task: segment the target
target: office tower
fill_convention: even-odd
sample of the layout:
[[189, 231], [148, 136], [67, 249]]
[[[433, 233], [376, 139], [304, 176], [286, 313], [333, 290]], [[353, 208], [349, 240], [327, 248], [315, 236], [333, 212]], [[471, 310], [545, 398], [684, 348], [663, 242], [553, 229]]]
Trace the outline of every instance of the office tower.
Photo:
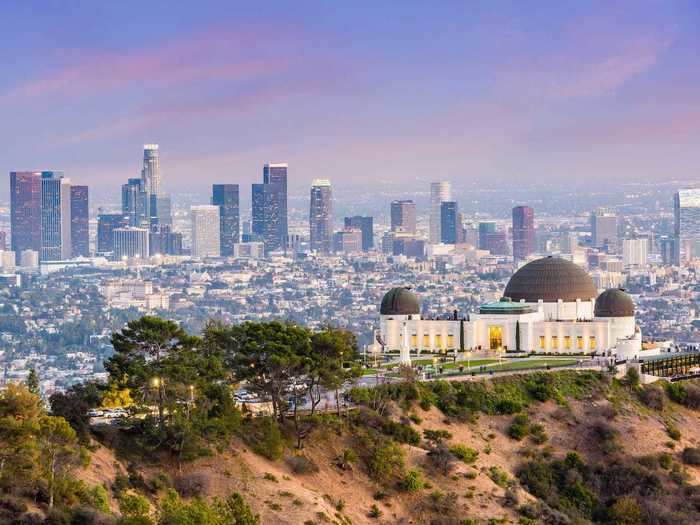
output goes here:
[[101, 255], [110, 255], [114, 253], [114, 230], [129, 226], [129, 218], [122, 214], [108, 214], [100, 212], [98, 215], [97, 234], [97, 253]]
[[18, 254], [25, 250], [33, 250], [39, 252], [41, 248], [41, 174], [37, 172], [10, 172], [11, 227], [11, 250]]
[[373, 216], [353, 216], [353, 217], [344, 217], [344, 225], [345, 229], [359, 229], [362, 233], [362, 247], [363, 251], [371, 251], [374, 247]]
[[39, 267], [39, 255], [38, 251], [34, 250], [27, 249], [22, 251], [19, 257], [19, 267], [24, 268], [30, 269]]
[[260, 242], [246, 242], [242, 243], [236, 243], [234, 246], [234, 257], [245, 259], [260, 259], [264, 258], [265, 250], [264, 243]]
[[310, 208], [309, 215], [310, 237], [310, 250], [325, 254], [330, 253], [333, 239], [332, 196], [331, 182], [328, 180], [317, 179], [312, 182], [312, 186], [310, 192]]
[[488, 236], [496, 233], [496, 222], [478, 222], [478, 231], [479, 241], [478, 248], [482, 250], [487, 250]]
[[671, 265], [676, 264], [677, 257], [676, 242], [675, 238], [668, 237], [664, 237], [659, 240], [659, 250], [661, 255], [662, 261], [664, 265]]
[[512, 209], [512, 248], [514, 260], [519, 261], [524, 260], [535, 252], [535, 239], [534, 212], [533, 208], [526, 206], [517, 206]]
[[214, 184], [212, 188], [212, 205], [219, 206], [220, 216], [220, 255], [226, 257], [234, 255], [234, 245], [239, 242], [239, 228], [240, 224], [239, 207], [239, 186], [236, 184]]
[[396, 200], [391, 203], [390, 213], [391, 217], [391, 230], [394, 231], [408, 233], [415, 235], [416, 231], [416, 204], [411, 200]]
[[114, 260], [120, 260], [126, 258], [138, 258], [145, 259], [149, 257], [149, 230], [146, 228], [126, 226], [127, 227], [117, 228], [113, 230], [114, 253]]
[[607, 247], [609, 251], [616, 252], [618, 241], [618, 219], [617, 215], [603, 208], [599, 208], [591, 214], [590, 221], [592, 236], [592, 247], [601, 248]]
[[191, 207], [192, 235], [192, 256], [199, 258], [220, 256], [220, 210], [219, 206], [213, 205], [199, 205]]
[[442, 181], [440, 182], [434, 182], [430, 184], [430, 198], [431, 208], [430, 212], [429, 239], [432, 244], [436, 244], [442, 242], [441, 227], [442, 223], [441, 208], [441, 203], [452, 200], [451, 193], [451, 185], [449, 181]]
[[622, 241], [623, 261], [624, 266], [645, 266], [648, 261], [648, 249], [649, 243], [647, 238], [641, 238], [637, 239], [625, 239]]
[[333, 250], [337, 253], [357, 253], [362, 251], [362, 232], [358, 229], [347, 229], [345, 230], [336, 232], [333, 237]]
[[700, 256], [700, 189], [680, 189], [674, 196], [674, 207], [675, 227], [674, 231], [675, 249], [676, 254], [674, 260], [677, 265], [684, 264]]
[[159, 148], [158, 144], [144, 144], [144, 150], [142, 176], [142, 190], [149, 195], [161, 195], [162, 190], [161, 185], [160, 159], [159, 154]]
[[440, 231], [441, 237], [439, 242], [446, 244], [457, 244], [458, 224], [458, 210], [457, 203], [453, 201], [443, 201], [440, 205], [440, 219], [441, 217]]
[[183, 251], [182, 247], [183, 241], [182, 242], [183, 237], [181, 233], [177, 232], [170, 231], [170, 227], [162, 227], [167, 228], [167, 232], [163, 231], [163, 238], [162, 242], [163, 248], [163, 253], [176, 256], [182, 255]]
[[263, 183], [267, 185], [279, 185], [279, 191], [273, 192], [270, 195], [273, 199], [272, 205], [278, 209], [277, 213], [278, 218], [277, 227], [277, 235], [279, 239], [279, 247], [285, 248], [288, 235], [288, 209], [287, 178], [288, 166], [285, 162], [284, 164], [265, 164], [263, 171]]
[[280, 205], [283, 193], [283, 187], [279, 184], [252, 184], [252, 239], [264, 242], [267, 253], [282, 248], [286, 239], [280, 237], [281, 228]]
[[7, 233], [4, 231], [0, 231], [0, 250], [7, 250]]
[[71, 186], [70, 191], [71, 225], [71, 257], [89, 257], [89, 216], [88, 193], [88, 186]]
[[169, 195], [159, 195], [151, 199], [155, 206], [155, 213], [152, 213], [151, 224], [157, 224], [163, 226], [172, 226], [171, 199]]
[[147, 202], [148, 198], [146, 193], [143, 188], [143, 183], [141, 178], [129, 178], [127, 184], [122, 185], [122, 214], [129, 217], [129, 226], [142, 226], [147, 223], [146, 219], [148, 206]]
[[57, 171], [44, 171], [41, 175], [41, 242], [40, 260], [47, 261], [67, 260], [71, 258], [71, 191], [70, 180], [64, 177], [63, 172]]

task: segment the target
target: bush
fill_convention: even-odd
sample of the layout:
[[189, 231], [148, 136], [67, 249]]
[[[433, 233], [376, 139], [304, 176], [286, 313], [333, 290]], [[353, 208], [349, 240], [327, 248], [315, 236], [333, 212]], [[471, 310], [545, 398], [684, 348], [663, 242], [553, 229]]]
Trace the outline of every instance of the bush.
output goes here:
[[188, 498], [200, 496], [208, 492], [209, 486], [208, 478], [204, 475], [198, 473], [182, 474], [174, 480], [174, 487], [178, 494], [183, 497]]
[[671, 468], [673, 461], [672, 455], [667, 452], [663, 452], [658, 455], [658, 461], [660, 467], [668, 471]]
[[477, 450], [468, 447], [462, 444], [456, 444], [449, 447], [449, 451], [457, 458], [467, 464], [473, 464], [477, 460], [479, 453]]
[[513, 420], [507, 431], [509, 437], [515, 440], [520, 441], [528, 435], [530, 423], [527, 415], [522, 414], [520, 415], [516, 415]]
[[277, 423], [272, 417], [263, 417], [265, 418], [255, 419], [248, 422], [243, 434], [243, 439], [250, 445], [254, 452], [270, 460], [276, 460], [282, 457], [284, 450], [284, 443], [281, 432]]
[[497, 485], [502, 488], [507, 488], [511, 485], [511, 480], [506, 471], [501, 468], [497, 466], [493, 466], [489, 469], [488, 474], [489, 478]]
[[545, 443], [548, 439], [544, 426], [540, 424], [532, 424], [529, 429], [530, 435], [533, 442], [537, 444], [541, 444]]
[[642, 523], [642, 512], [640, 507], [635, 498], [629, 497], [624, 497], [617, 500], [608, 510], [608, 518], [609, 522], [615, 525], [637, 525]]
[[686, 447], [682, 452], [682, 459], [685, 464], [692, 465], [700, 465], [700, 448]]
[[287, 457], [287, 462], [291, 469], [295, 474], [306, 474], [315, 473], [319, 471], [319, 467], [310, 459], [304, 455], [296, 455]]
[[628, 386], [633, 387], [637, 387], [640, 383], [640, 376], [638, 370], [635, 368], [628, 368], [624, 379], [624, 383]]
[[441, 442], [430, 448], [428, 454], [428, 459], [431, 466], [440, 471], [445, 475], [448, 475], [454, 467], [454, 464], [456, 459], [446, 444], [442, 442]]
[[383, 513], [382, 512], [376, 504], [372, 504], [368, 513], [368, 517], [376, 519], [380, 517], [381, 517]]
[[519, 412], [522, 410], [522, 406], [519, 402], [512, 399], [501, 399], [496, 402], [495, 407], [495, 412], [498, 414], [507, 415], [511, 415]]
[[401, 489], [407, 492], [416, 492], [424, 487], [424, 483], [421, 475], [419, 471], [414, 470], [410, 470], [403, 479], [400, 484]]
[[451, 439], [452, 435], [449, 431], [445, 430], [436, 430], [426, 429], [423, 433], [425, 440], [431, 442], [432, 444], [436, 444], [441, 442], [446, 439]]
[[404, 453], [398, 444], [385, 438], [378, 438], [371, 446], [367, 463], [369, 476], [376, 481], [387, 482], [399, 477], [403, 477], [405, 465]]
[[649, 408], [656, 410], [661, 410], [664, 408], [665, 398], [664, 392], [661, 387], [652, 384], [644, 386], [639, 392], [639, 396], [642, 403]]
[[681, 438], [681, 433], [679, 429], [672, 423], [667, 421], [666, 426], [666, 430], [669, 437], [675, 441], [679, 441]]

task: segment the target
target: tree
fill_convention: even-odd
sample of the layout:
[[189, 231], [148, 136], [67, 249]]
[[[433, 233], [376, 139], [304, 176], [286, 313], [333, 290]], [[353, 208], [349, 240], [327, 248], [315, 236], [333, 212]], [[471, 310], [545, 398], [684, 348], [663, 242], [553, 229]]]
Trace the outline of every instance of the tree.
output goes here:
[[39, 378], [36, 372], [35, 368], [32, 367], [29, 372], [29, 374], [26, 381], [26, 385], [28, 389], [31, 393], [36, 395], [40, 395], [40, 383]]
[[521, 342], [520, 325], [520, 321], [518, 320], [516, 321], [515, 330], [515, 339], [516, 351], [520, 352], [521, 348]]
[[97, 384], [93, 382], [89, 382], [81, 384], [75, 385], [63, 393], [59, 392], [51, 395], [49, 399], [52, 415], [65, 418], [76, 433], [81, 442], [85, 443], [89, 441], [89, 420], [88, 411], [92, 408], [99, 406], [101, 401], [102, 394]]
[[40, 419], [39, 426], [39, 446], [41, 462], [47, 480], [49, 495], [49, 507], [53, 508], [56, 485], [77, 461], [78, 457], [77, 437], [75, 432], [64, 418], [52, 416], [45, 416]]
[[260, 522], [259, 515], [253, 513], [249, 506], [238, 492], [234, 492], [222, 502], [219, 504], [223, 514], [227, 519], [226, 523], [230, 525], [259, 525]]

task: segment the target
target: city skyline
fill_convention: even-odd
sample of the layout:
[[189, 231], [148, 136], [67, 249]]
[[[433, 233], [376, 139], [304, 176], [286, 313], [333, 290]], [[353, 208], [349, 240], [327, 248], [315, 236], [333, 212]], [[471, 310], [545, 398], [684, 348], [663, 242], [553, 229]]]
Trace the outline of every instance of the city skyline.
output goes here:
[[[217, 1], [204, 6], [138, 6], [143, 16], [134, 22], [132, 4], [86, 5], [79, 10], [37, 8], [30, 2], [5, 7], [4, 20], [6, 74], [0, 82], [0, 107], [7, 120], [0, 165], [5, 171], [55, 167], [98, 192], [141, 171], [132, 151], [145, 142], [156, 141], [168, 152], [163, 157], [170, 192], [187, 191], [190, 173], [198, 173], [205, 187], [232, 173], [242, 188], [257, 180], [259, 158], [286, 158], [297, 174], [289, 189], [297, 193], [332, 169], [337, 189], [360, 187], [370, 181], [384, 188], [399, 182], [407, 188], [421, 188], [432, 180], [448, 179], [459, 185], [482, 181], [555, 182], [558, 178], [596, 180], [662, 180], [671, 171], [676, 179], [697, 180], [699, 121], [699, 5], [690, 1], [660, 3], [623, 1], [612, 5], [568, 8], [549, 1], [536, 6], [443, 3], [439, 8], [411, 4], [404, 6], [406, 16], [396, 17], [384, 6], [367, 22], [364, 6], [308, 6], [292, 11], [284, 6], [240, 7]], [[274, 19], [282, 39], [262, 41], [257, 33]], [[158, 29], [147, 22], [157, 14]], [[42, 127], [27, 125], [40, 119]]]

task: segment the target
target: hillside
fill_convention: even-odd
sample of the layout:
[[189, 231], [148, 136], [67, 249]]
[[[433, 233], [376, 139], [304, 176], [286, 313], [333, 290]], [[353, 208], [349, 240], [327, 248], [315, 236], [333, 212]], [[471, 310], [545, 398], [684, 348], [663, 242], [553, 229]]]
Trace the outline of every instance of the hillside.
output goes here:
[[[122, 454], [120, 458], [123, 470], [131, 462], [132, 485], [155, 503], [171, 483], [185, 496], [225, 497], [232, 492], [240, 492], [263, 523], [297, 524], [306, 523], [587, 523], [698, 523], [695, 494], [700, 472], [686, 451], [699, 445], [698, 413], [669, 399], [658, 386], [646, 388], [662, 394], [663, 409], [651, 408], [643, 404], [644, 391], [588, 372], [580, 383], [575, 372], [551, 373], [552, 394], [548, 400], [520, 399], [519, 388], [533, 379], [523, 375], [483, 382], [483, 391], [492, 395], [500, 410], [528, 415], [524, 438], [511, 428], [516, 414], [490, 414], [487, 407], [459, 415], [445, 404], [445, 397], [433, 399], [442, 409], [418, 399], [408, 401], [411, 389], [436, 391], [443, 387], [438, 384], [394, 387], [379, 412], [363, 409], [361, 417], [327, 418], [314, 424], [301, 452], [294, 449], [291, 428], [285, 428], [286, 444], [280, 459], [271, 460], [252, 450], [248, 440], [235, 437], [226, 448], [211, 456], [186, 463], [180, 470], [175, 464], [154, 464]], [[548, 494], [547, 506], [523, 480], [522, 468], [528, 461], [541, 467], [572, 452], [578, 453], [588, 475], [579, 474], [570, 487], [559, 487], [560, 495]], [[447, 432], [441, 440], [449, 447], [460, 443], [479, 453], [473, 464], [449, 459], [445, 468], [433, 459], [436, 447], [422, 438], [426, 430]], [[407, 441], [398, 446], [406, 464], [398, 468], [372, 467], [371, 447], [376, 446], [374, 434], [391, 436], [388, 443]], [[113, 487], [118, 470], [104, 458], [110, 452], [103, 448], [86, 471], [88, 479]], [[357, 458], [341, 469], [338, 458], [351, 449]], [[421, 481], [409, 487], [405, 479], [410, 471], [418, 472]], [[595, 499], [587, 516], [581, 500]], [[301, 463], [288, 459], [300, 454], [306, 459]], [[570, 501], [581, 507], [570, 512]], [[140, 478], [145, 490], [132, 480]], [[391, 462], [391, 454], [385, 454], [384, 461]], [[540, 473], [549, 480], [551, 473]]]

